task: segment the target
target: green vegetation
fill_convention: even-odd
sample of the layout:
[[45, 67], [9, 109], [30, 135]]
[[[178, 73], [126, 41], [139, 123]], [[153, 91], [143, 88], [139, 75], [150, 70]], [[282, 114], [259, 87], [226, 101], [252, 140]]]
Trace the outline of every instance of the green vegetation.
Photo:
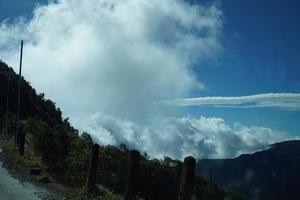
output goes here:
[[[83, 193], [87, 174], [92, 143], [92, 138], [86, 133], [79, 135], [78, 131], [71, 126], [67, 119], [62, 119], [61, 112], [51, 100], [45, 100], [43, 94], [38, 94], [24, 79], [22, 85], [21, 117], [23, 124], [21, 129], [21, 133], [26, 135], [24, 156], [21, 156], [16, 152], [11, 133], [9, 138], [3, 146], [4, 161], [11, 167], [17, 169], [28, 170], [34, 166], [40, 166], [50, 178], [71, 188], [68, 194], [72, 199], [88, 199], [111, 200], [119, 200], [125, 191], [128, 166], [128, 153], [129, 151], [125, 145], [115, 146], [100, 146], [96, 182], [99, 187], [99, 194], [94, 194], [88, 197]], [[158, 200], [177, 199], [180, 180], [180, 176], [183, 165], [181, 161], [166, 157], [162, 160], [150, 159], [148, 155], [144, 154], [141, 158], [137, 193], [139, 199]], [[0, 62], [0, 130], [4, 130], [6, 112], [5, 111], [8, 77], [10, 77], [10, 99], [12, 100], [9, 105], [9, 122], [13, 121], [13, 117], [15, 112], [17, 84], [17, 78], [15, 72], [4, 63]], [[198, 175], [195, 181], [195, 187], [194, 195], [199, 199], [221, 200], [226, 199], [237, 200], [242, 199], [234, 194], [221, 189], [214, 184], [210, 184]]]
[[[243, 196], [253, 198], [253, 191], [256, 191], [259, 187], [260, 192], [255, 195], [256, 199], [270, 200], [277, 199], [295, 199], [295, 196], [300, 196], [299, 188], [300, 182], [300, 175], [299, 171], [300, 167], [300, 140], [291, 140], [273, 144], [267, 149], [251, 154], [245, 154], [233, 159], [208, 159], [199, 161], [198, 166], [198, 170], [201, 171], [204, 176], [208, 176], [210, 172], [208, 169], [214, 169], [213, 178], [218, 182], [220, 182], [243, 195]], [[245, 178], [247, 174], [247, 180]]]
[[83, 187], [70, 190], [65, 195], [69, 197], [69, 199], [76, 200], [123, 200], [123, 198], [115, 194], [114, 194], [110, 191], [100, 186], [98, 186], [99, 188], [102, 192], [94, 194], [91, 194], [87, 196], [85, 193], [85, 188]]
[[39, 165], [40, 163], [39, 159], [33, 156], [29, 157], [22, 156], [16, 151], [14, 146], [14, 142], [12, 138], [11, 138], [7, 141], [6, 141], [2, 147], [3, 153], [3, 157], [4, 157], [6, 162], [9, 163], [9, 166], [14, 169], [20, 170], [24, 170], [28, 169], [33, 166]]

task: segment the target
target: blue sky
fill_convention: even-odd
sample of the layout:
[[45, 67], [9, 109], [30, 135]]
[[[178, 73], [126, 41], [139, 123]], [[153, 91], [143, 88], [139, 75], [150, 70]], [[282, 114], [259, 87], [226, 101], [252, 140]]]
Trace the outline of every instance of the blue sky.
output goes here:
[[[228, 0], [218, 1], [202, 0], [198, 1], [194, 0], [189, 0], [195, 4], [210, 5], [215, 4], [222, 13], [221, 17], [212, 14], [212, 18], [222, 21], [222, 29], [218, 39], [222, 47], [212, 56], [202, 56], [199, 62], [193, 63], [193, 72], [198, 80], [205, 84], [206, 90], [194, 90], [185, 97], [204, 97], [211, 96], [232, 97], [271, 93], [300, 93], [300, 23], [300, 16], [299, 12], [300, 8], [300, 2], [296, 0]], [[247, 108], [242, 106], [233, 108], [229, 106], [219, 107], [195, 105], [181, 108], [185, 116], [197, 117], [201, 116], [210, 117], [218, 117], [223, 119], [230, 124], [240, 123], [246, 126], [258, 126], [267, 127], [277, 130], [287, 132], [292, 135], [296, 135], [300, 136], [300, 110], [288, 110], [276, 107], [257, 107]], [[30, 20], [33, 10], [37, 4], [47, 4], [46, 0], [0, 0], [0, 22], [10, 17], [9, 23], [15, 23], [13, 19], [19, 16], [23, 16]], [[68, 110], [72, 103], [67, 103], [51, 90], [51, 86], [47, 85], [44, 88], [49, 89], [50, 97], [55, 96], [54, 100], [64, 105], [63, 110]], [[136, 100], [126, 97], [126, 101], [134, 101]], [[162, 30], [167, 35], [172, 31]], [[151, 34], [157, 40], [154, 30]], [[127, 106], [134, 109], [140, 108], [137, 106], [133, 107]], [[211, 30], [218, 29], [212, 25]], [[77, 80], [79, 77], [69, 77]], [[144, 100], [143, 94], [139, 100]], [[141, 104], [141, 106], [148, 106], [148, 104]], [[143, 112], [150, 112], [146, 108]], [[138, 89], [136, 95], [141, 93]], [[155, 15], [152, 15], [153, 19], [155, 21]], [[178, 116], [183, 114], [179, 111]], [[120, 56], [121, 63], [123, 58]], [[85, 105], [88, 110], [90, 107]]]
[[[282, 1], [284, 0], [254, 0], [250, 1], [240, 0], [230, 0], [228, 1], [222, 1], [222, 10], [224, 13], [224, 34], [222, 40], [224, 47], [224, 52], [220, 59], [215, 62], [207, 61], [205, 64], [212, 67], [203, 67], [197, 69], [197, 73], [208, 86], [208, 90], [197, 95], [202, 96], [239, 96], [273, 92], [300, 92], [300, 23], [299, 25], [300, 17], [299, 11], [300, 7], [300, 2], [296, 0]], [[206, 113], [211, 116], [220, 116], [232, 121], [238, 121], [248, 125], [252, 124], [268, 126], [281, 130], [286, 130], [294, 134], [299, 134], [300, 126], [299, 120], [300, 116], [299, 112], [294, 112], [282, 111], [274, 109], [240, 109], [200, 108], [194, 107], [188, 110], [196, 114], [200, 112]]]
[[[196, 92], [190, 96], [239, 96], [273, 92], [300, 92], [300, 23], [299, 25], [300, 17], [299, 11], [300, 7], [300, 2], [296, 0], [290, 0], [286, 1], [282, 0], [253, 0], [249, 1], [243, 0], [231, 0], [227, 1], [221, 1], [221, 10], [223, 11], [224, 31], [222, 38], [222, 44], [224, 49], [216, 59], [209, 58], [200, 64], [208, 67], [195, 67], [194, 70], [208, 88], [204, 91]], [[240, 109], [236, 108], [207, 108], [194, 106], [187, 109], [187, 113], [194, 115], [199, 115], [199, 113], [209, 116], [217, 116], [222, 117], [232, 122], [238, 121], [250, 125], [262, 125], [300, 135], [300, 113], [296, 112], [282, 111], [274, 109], [264, 109], [258, 108], [248, 109], [244, 108]], [[1, 21], [8, 18], [12, 19], [19, 16], [32, 17], [32, 11], [36, 4], [46, 4], [48, 0], [1, 0], [0, 5], [1, 9], [0, 18]], [[209, 4], [214, 1], [206, 0], [202, 0], [201, 3]]]

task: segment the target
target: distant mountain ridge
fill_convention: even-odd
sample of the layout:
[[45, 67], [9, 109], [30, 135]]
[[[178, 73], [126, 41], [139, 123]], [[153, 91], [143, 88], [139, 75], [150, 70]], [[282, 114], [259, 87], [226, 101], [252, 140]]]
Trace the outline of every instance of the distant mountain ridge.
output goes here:
[[234, 190], [243, 195], [246, 199], [253, 200], [291, 200], [300, 199], [300, 140], [294, 140], [292, 141], [287, 141], [278, 143], [271, 145], [269, 149], [254, 153], [255, 154], [245, 154], [233, 159], [208, 159], [200, 160], [197, 164], [197, 169], [199, 173], [205, 177], [211, 176], [214, 182], [220, 185]]

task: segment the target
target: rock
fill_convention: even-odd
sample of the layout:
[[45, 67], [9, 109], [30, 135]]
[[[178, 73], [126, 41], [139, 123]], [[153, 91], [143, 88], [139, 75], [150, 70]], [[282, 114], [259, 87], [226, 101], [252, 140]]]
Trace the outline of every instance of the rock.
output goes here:
[[30, 174], [31, 175], [41, 175], [41, 173], [42, 169], [39, 167], [33, 167], [32, 169], [31, 167]]
[[51, 183], [51, 181], [49, 177], [47, 176], [43, 177], [42, 178], [38, 180], [38, 182], [43, 183]]

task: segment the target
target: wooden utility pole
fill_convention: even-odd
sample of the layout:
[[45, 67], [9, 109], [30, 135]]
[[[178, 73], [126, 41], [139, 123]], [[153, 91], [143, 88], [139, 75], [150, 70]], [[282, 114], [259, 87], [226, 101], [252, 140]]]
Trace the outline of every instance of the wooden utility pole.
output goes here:
[[18, 78], [19, 76], [18, 88], [17, 105], [16, 122], [15, 139], [15, 146], [17, 149], [18, 145], [19, 129], [20, 111], [20, 105], [21, 91], [22, 71], [22, 64], [23, 48], [23, 40], [21, 40], [20, 58], [19, 74]]
[[[25, 146], [25, 136], [26, 136], [24, 131], [21, 131], [19, 132], [18, 141], [19, 139], [18, 144], [18, 148], [20, 155], [24, 156]], [[20, 126], [19, 129], [22, 129], [23, 126]]]
[[5, 127], [5, 140], [7, 140], [8, 136], [8, 123], [9, 117], [8, 119], [9, 108], [9, 104], [10, 88], [10, 78], [8, 73], [7, 75], [7, 91], [6, 106], [6, 112]]

